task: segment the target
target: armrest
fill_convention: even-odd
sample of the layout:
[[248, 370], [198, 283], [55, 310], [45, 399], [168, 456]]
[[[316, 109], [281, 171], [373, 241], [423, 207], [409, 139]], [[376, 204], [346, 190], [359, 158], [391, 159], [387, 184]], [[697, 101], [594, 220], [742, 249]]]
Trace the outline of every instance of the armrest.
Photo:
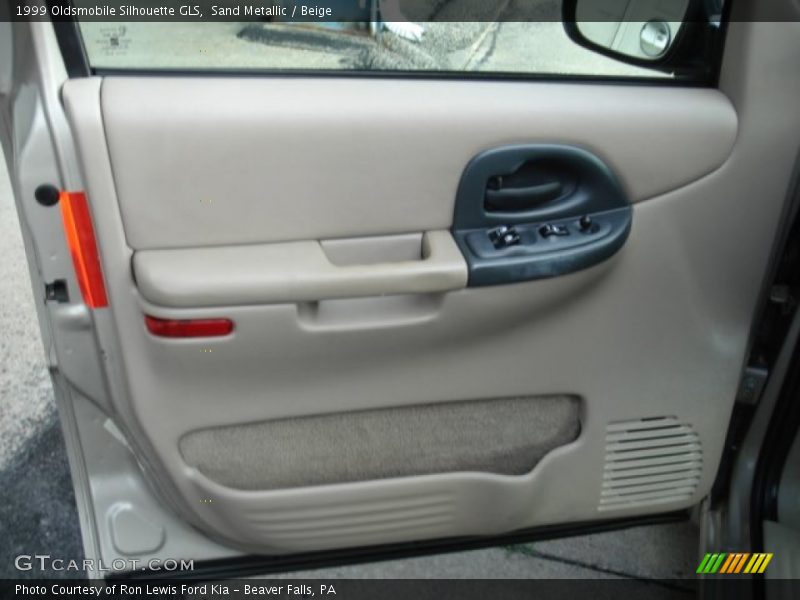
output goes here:
[[465, 288], [467, 281], [467, 265], [449, 231], [432, 231], [422, 235], [422, 259], [363, 265], [337, 266], [331, 263], [318, 241], [307, 241], [257, 245], [137, 251], [133, 257], [133, 270], [139, 291], [146, 300], [162, 306], [185, 307], [304, 302], [338, 298], [445, 292]]

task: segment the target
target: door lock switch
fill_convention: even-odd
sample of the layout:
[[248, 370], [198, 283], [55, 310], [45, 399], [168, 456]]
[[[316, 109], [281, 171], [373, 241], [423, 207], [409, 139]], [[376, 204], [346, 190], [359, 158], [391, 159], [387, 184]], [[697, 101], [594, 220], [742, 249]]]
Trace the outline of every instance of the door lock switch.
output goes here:
[[539, 234], [543, 237], [548, 238], [552, 236], [566, 236], [570, 234], [569, 230], [566, 225], [562, 224], [543, 224], [539, 229]]
[[512, 226], [502, 225], [488, 231], [488, 237], [496, 249], [501, 249], [520, 244], [520, 237], [518, 231]]

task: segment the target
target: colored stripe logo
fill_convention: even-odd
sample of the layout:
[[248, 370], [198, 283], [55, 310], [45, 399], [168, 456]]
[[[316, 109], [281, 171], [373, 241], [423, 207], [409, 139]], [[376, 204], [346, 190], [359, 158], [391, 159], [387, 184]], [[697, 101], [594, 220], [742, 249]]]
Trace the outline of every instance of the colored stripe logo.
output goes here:
[[773, 553], [706, 553], [695, 573], [702, 574], [762, 574], [773, 557]]

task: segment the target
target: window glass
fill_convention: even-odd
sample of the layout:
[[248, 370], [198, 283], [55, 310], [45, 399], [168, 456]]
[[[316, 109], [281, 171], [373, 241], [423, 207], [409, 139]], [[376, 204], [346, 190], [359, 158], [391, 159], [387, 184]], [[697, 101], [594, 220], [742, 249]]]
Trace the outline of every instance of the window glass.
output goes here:
[[[398, 71], [459, 72], [467, 74], [502, 73], [541, 75], [576, 75], [662, 78], [671, 76], [657, 69], [630, 65], [577, 45], [568, 37], [561, 22], [561, 0], [330, 0], [317, 6], [277, 0], [271, 5], [232, 0], [194, 5], [167, 0], [158, 6], [172, 11], [173, 17], [161, 17], [141, 12], [147, 4], [133, 0], [130, 5], [115, 3], [114, 18], [101, 19], [90, 13], [77, 15], [91, 67], [102, 69], [303, 70]], [[281, 15], [306, 10], [303, 22]], [[180, 14], [193, 10], [199, 11], [194, 20]], [[319, 17], [308, 16], [310, 10], [322, 11]], [[428, 16], [427, 20], [409, 20], [409, 14], [415, 17]], [[473, 20], [455, 21], [461, 13]], [[74, 0], [73, 4], [81, 8], [83, 0]], [[332, 21], [337, 16], [346, 20]]]

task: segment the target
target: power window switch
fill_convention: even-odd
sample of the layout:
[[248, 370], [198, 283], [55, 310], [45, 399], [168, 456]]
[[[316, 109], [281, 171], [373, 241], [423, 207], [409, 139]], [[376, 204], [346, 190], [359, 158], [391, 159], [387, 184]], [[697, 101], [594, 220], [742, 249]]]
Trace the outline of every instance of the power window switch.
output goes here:
[[496, 249], [500, 249], [520, 244], [520, 236], [516, 229], [512, 226], [503, 225], [488, 231], [488, 237]]
[[553, 236], [566, 236], [570, 234], [569, 230], [566, 225], [562, 224], [546, 224], [539, 227], [539, 232], [541, 236], [547, 238]]

